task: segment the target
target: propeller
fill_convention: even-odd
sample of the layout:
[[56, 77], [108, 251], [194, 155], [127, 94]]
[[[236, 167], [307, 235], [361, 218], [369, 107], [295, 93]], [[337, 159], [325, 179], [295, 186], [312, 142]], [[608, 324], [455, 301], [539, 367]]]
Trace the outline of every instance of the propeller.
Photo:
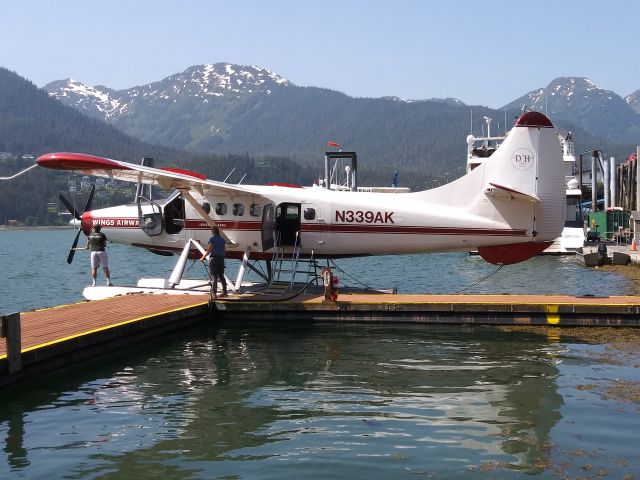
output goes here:
[[[60, 194], [59, 197], [61, 201], [69, 211], [73, 215], [76, 220], [81, 220], [82, 216], [62, 194]], [[70, 264], [72, 263], [74, 257], [80, 234], [82, 232], [82, 228], [80, 228], [73, 242], [67, 258], [67, 263]], [[92, 187], [83, 212], [86, 212], [90, 210], [91, 205], [95, 190], [95, 183]]]

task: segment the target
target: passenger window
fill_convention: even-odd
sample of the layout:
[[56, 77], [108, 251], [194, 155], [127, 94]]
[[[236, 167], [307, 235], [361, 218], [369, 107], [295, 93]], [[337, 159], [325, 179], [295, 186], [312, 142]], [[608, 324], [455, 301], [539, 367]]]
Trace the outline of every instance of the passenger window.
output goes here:
[[225, 203], [218, 203], [217, 202], [215, 211], [217, 215], [226, 215], [227, 213], [227, 204]]
[[206, 213], [209, 214], [211, 210], [211, 207], [209, 203], [207, 202], [203, 202], [201, 205], [201, 206]]
[[316, 215], [316, 213], [314, 208], [305, 208], [304, 211], [304, 219], [307, 220], [314, 220]]
[[235, 203], [233, 206], [233, 215], [237, 216], [241, 216], [244, 215], [244, 205], [240, 203]]
[[252, 204], [250, 207], [250, 215], [256, 217], [260, 216], [262, 213], [262, 206], [258, 204]]

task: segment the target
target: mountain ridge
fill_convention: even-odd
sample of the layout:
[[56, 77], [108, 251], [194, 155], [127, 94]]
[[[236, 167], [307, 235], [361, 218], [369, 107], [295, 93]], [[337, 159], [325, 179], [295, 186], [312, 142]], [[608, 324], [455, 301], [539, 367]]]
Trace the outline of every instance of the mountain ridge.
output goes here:
[[550, 82], [546, 87], [533, 90], [501, 108], [510, 111], [520, 110], [524, 104], [531, 109], [544, 112], [556, 122], [563, 123], [570, 123], [581, 128], [590, 133], [614, 142], [625, 143], [639, 142], [640, 136], [640, 116], [639, 111], [634, 110], [630, 103], [614, 92], [603, 89], [586, 77], [558, 77]]
[[[244, 152], [255, 154], [291, 155], [300, 162], [316, 154], [323, 138], [342, 138], [354, 148], [367, 153], [375, 164], [383, 163], [377, 138], [386, 137], [400, 166], [414, 161], [408, 156], [431, 150], [438, 143], [434, 137], [421, 142], [415, 139], [416, 135], [430, 135], [412, 126], [419, 121], [427, 121], [423, 128], [440, 132], [440, 125], [428, 112], [443, 112], [443, 107], [451, 107], [444, 119], [452, 134], [464, 135], [460, 128], [466, 113], [446, 117], [457, 108], [467, 111], [471, 108], [481, 117], [486, 114], [501, 119], [506, 111], [508, 118], [517, 118], [523, 106], [547, 113], [562, 129], [582, 131], [589, 135], [602, 138], [610, 145], [636, 144], [640, 135], [640, 90], [624, 98], [613, 92], [601, 88], [585, 77], [557, 77], [545, 87], [533, 90], [497, 110], [481, 106], [469, 106], [455, 98], [418, 100], [395, 97], [370, 98], [349, 96], [341, 92], [318, 87], [300, 87], [268, 69], [225, 63], [197, 65], [153, 83], [116, 91], [103, 86], [91, 87], [71, 80], [51, 82], [44, 89], [64, 103], [113, 125], [134, 137], [174, 148], [200, 152]], [[407, 127], [393, 133], [399, 137], [389, 138], [388, 132], [403, 122]], [[368, 125], [370, 135], [362, 131], [362, 125]], [[417, 146], [403, 152], [411, 143]]]

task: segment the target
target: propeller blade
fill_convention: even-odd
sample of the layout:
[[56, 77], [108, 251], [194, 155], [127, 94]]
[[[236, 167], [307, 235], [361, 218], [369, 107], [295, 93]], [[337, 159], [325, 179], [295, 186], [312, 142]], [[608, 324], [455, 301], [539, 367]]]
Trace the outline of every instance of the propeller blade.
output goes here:
[[82, 233], [82, 230], [78, 230], [78, 232], [75, 238], [71, 248], [67, 259], [67, 263], [70, 264], [72, 263], [75, 253], [75, 249], [77, 246], [79, 239], [80, 233]]
[[59, 198], [60, 200], [65, 206], [69, 212], [73, 215], [76, 220], [80, 220], [81, 218], [81, 214], [79, 214], [67, 199], [61, 194], [59, 194]]
[[90, 210], [91, 205], [95, 190], [95, 184], [92, 184], [91, 190], [85, 206], [84, 212], [86, 212]]

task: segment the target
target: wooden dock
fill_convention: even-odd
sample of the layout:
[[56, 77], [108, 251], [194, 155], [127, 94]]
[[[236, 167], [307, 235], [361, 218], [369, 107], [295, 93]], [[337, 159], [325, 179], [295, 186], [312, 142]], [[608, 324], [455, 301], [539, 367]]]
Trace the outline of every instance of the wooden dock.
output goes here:
[[593, 296], [495, 295], [411, 295], [352, 294], [340, 295], [337, 302], [325, 302], [321, 296], [302, 295], [290, 301], [280, 302], [263, 297], [249, 298], [214, 303], [216, 321], [287, 321], [401, 323], [468, 324], [482, 325], [595, 326], [640, 326], [640, 297], [632, 296], [598, 297]]
[[536, 295], [410, 295], [356, 294], [340, 295], [337, 302], [326, 301], [319, 295], [302, 295], [286, 300], [264, 295], [244, 295], [216, 301], [209, 306], [208, 295], [149, 295], [135, 294], [23, 313], [19, 317], [19, 344], [14, 344], [11, 356], [7, 354], [7, 344], [0, 340], [0, 386], [30, 378], [40, 373], [94, 357], [110, 351], [139, 343], [152, 336], [163, 334], [210, 319], [221, 324], [248, 322], [284, 323], [345, 322], [481, 325], [565, 326], [613, 326], [640, 327], [640, 297], [631, 296], [599, 297], [544, 296]]
[[208, 295], [127, 295], [104, 300], [78, 303], [20, 314], [21, 365], [19, 371], [13, 371], [7, 353], [8, 342], [0, 341], [0, 385], [17, 382], [43, 372], [59, 368], [69, 364], [95, 357], [106, 352], [138, 343], [150, 337], [186, 327], [208, 316]]

